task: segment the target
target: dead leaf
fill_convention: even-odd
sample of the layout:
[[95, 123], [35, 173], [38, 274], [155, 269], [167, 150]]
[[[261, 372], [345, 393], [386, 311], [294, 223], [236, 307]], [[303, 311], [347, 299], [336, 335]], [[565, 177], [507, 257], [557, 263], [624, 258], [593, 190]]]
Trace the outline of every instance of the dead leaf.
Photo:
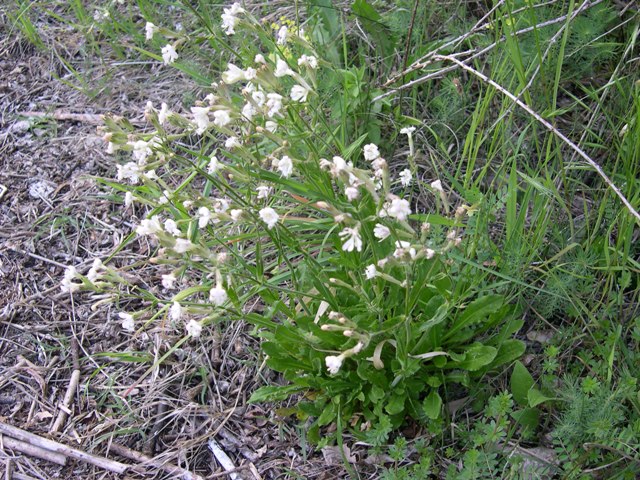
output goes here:
[[[330, 466], [331, 465], [341, 465], [344, 463], [343, 456], [338, 446], [327, 446], [321, 449], [326, 464]], [[343, 444], [343, 448], [344, 458], [350, 463], [356, 463], [356, 457], [352, 456], [349, 447]]]

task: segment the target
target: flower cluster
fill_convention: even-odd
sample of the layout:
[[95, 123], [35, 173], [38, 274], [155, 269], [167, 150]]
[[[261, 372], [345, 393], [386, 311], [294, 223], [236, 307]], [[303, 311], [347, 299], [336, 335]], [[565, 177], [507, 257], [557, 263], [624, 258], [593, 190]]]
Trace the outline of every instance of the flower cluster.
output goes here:
[[[336, 258], [348, 258], [363, 265], [355, 271], [365, 285], [390, 284], [407, 287], [407, 279], [393, 269], [407, 270], [422, 260], [430, 261], [461, 241], [459, 228], [450, 230], [444, 244], [426, 234], [428, 225], [415, 230], [417, 219], [411, 188], [416, 182], [413, 163], [395, 175], [382, 155], [384, 144], [368, 143], [346, 148], [330, 141], [334, 129], [328, 126], [318, 75], [327, 62], [321, 61], [302, 29], [286, 21], [272, 30], [271, 45], [252, 45], [248, 55], [227, 60], [218, 80], [185, 113], [164, 103], [157, 109], [149, 102], [143, 110], [150, 127], [143, 133], [133, 132], [125, 120], [109, 117], [103, 132], [109, 153], [131, 154], [118, 168], [117, 180], [125, 184], [124, 206], [131, 213], [149, 206], [146, 217], [136, 222], [134, 232], [157, 253], [152, 262], [161, 270], [151, 284], [160, 291], [157, 303], [172, 326], [180, 326], [191, 338], [198, 338], [211, 319], [241, 306], [254, 287], [266, 285], [261, 273], [252, 278], [246, 272], [259, 272], [264, 262], [256, 258], [259, 250], [274, 265], [283, 262], [293, 269], [300, 258], [314, 258], [326, 254]], [[337, 374], [345, 360], [366, 350], [370, 337], [353, 322], [334, 312], [323, 330], [338, 331], [356, 343], [325, 359], [329, 374]], [[223, 10], [219, 24], [226, 37], [241, 31], [249, 36], [264, 27], [237, 2]], [[182, 38], [161, 48], [162, 61], [169, 66], [185, 54]], [[82, 277], [69, 268], [61, 285], [64, 291], [72, 293], [82, 287]], [[134, 331], [137, 313], [120, 313], [123, 330]], [[143, 28], [148, 41], [168, 31], [149, 22]], [[92, 283], [104, 275], [106, 267], [96, 263], [87, 277]], [[415, 155], [413, 141], [414, 126], [401, 129], [410, 141], [410, 160]], [[292, 239], [294, 252], [264, 242], [280, 242], [282, 238]], [[443, 200], [446, 196], [440, 181], [433, 181], [430, 190]], [[354, 288], [333, 277], [334, 287]], [[195, 140], [201, 147], [200, 151], [184, 147]], [[318, 232], [326, 242], [319, 247]]]

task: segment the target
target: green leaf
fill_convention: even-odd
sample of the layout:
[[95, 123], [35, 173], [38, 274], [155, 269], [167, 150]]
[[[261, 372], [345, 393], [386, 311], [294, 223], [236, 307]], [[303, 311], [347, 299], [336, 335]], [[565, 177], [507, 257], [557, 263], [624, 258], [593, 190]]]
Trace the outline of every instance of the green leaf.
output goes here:
[[381, 50], [385, 57], [390, 54], [393, 49], [394, 43], [394, 39], [391, 31], [382, 21], [381, 15], [376, 11], [374, 7], [365, 0], [355, 0], [352, 6], [352, 10], [369, 35], [373, 38], [374, 42]]
[[515, 364], [511, 377], [511, 391], [515, 400], [519, 404], [525, 406], [529, 404], [528, 397], [528, 393], [534, 384], [533, 378], [526, 368], [521, 362], [517, 361]]
[[544, 395], [544, 394], [535, 388], [531, 388], [528, 392], [527, 396], [529, 407], [535, 407], [545, 402], [554, 399]]
[[434, 420], [438, 419], [441, 413], [442, 403], [442, 399], [436, 391], [431, 391], [431, 393], [424, 399], [423, 404], [423, 408], [426, 414], [430, 419]]
[[249, 399], [249, 403], [270, 402], [282, 401], [287, 399], [292, 394], [299, 392], [304, 389], [296, 385], [288, 385], [286, 386], [265, 386], [260, 388], [253, 393]]
[[317, 422], [319, 426], [327, 425], [333, 421], [336, 417], [337, 413], [337, 405], [333, 402], [329, 402], [326, 406], [321, 414], [318, 418]]
[[475, 323], [477, 323], [487, 318], [490, 314], [494, 313], [500, 309], [504, 303], [504, 297], [497, 295], [486, 295], [475, 300], [465, 308], [464, 312], [458, 317], [447, 334], [445, 338], [452, 338], [455, 333]]
[[475, 371], [486, 365], [490, 364], [493, 361], [497, 354], [497, 349], [493, 347], [479, 344], [475, 344], [468, 349], [464, 360], [453, 365], [457, 368], [471, 371]]
[[520, 410], [516, 411], [511, 414], [512, 418], [519, 424], [523, 426], [525, 429], [529, 429], [530, 431], [534, 431], [537, 427], [539, 423], [539, 410], [534, 408], [527, 408]]
[[[447, 316], [449, 312], [449, 306], [446, 302], [438, 307], [433, 317], [425, 321], [419, 327], [417, 331], [421, 333], [430, 330], [434, 326], [440, 324]], [[439, 301], [442, 297], [434, 297], [435, 301]]]
[[391, 415], [395, 415], [400, 413], [404, 410], [404, 406], [406, 398], [406, 394], [393, 394], [389, 400], [389, 401], [385, 407], [385, 410]]
[[496, 357], [491, 364], [491, 368], [493, 368], [510, 363], [522, 356], [527, 346], [521, 340], [511, 339], [503, 342], [499, 348]]

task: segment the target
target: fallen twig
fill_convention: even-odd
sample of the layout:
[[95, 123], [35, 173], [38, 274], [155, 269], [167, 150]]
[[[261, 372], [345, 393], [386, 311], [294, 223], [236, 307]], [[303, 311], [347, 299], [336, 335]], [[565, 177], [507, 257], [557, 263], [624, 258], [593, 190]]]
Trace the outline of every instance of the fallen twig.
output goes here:
[[0, 437], [0, 448], [3, 449], [8, 448], [12, 450], [18, 451], [28, 455], [55, 463], [59, 465], [65, 466], [68, 458], [64, 455], [13, 438], [4, 435]]
[[232, 473], [230, 472], [237, 470], [233, 462], [230, 458], [222, 449], [216, 441], [212, 437], [208, 442], [209, 449], [211, 450], [215, 458], [225, 471], [230, 473], [230, 479], [235, 480], [239, 477], [236, 473]]
[[44, 438], [21, 429], [17, 427], [0, 422], [0, 433], [42, 448], [48, 450], [62, 454], [66, 456], [92, 464], [109, 471], [122, 474], [130, 467], [125, 464], [102, 457], [96, 456], [49, 439]]
[[50, 112], [33, 111], [21, 112], [18, 115], [25, 117], [46, 118], [52, 118], [61, 121], [73, 121], [83, 123], [101, 125], [103, 121], [102, 115], [96, 114], [70, 113], [57, 110]]
[[60, 431], [64, 424], [70, 411], [69, 408], [73, 399], [74, 395], [80, 379], [80, 370], [74, 369], [72, 373], [64, 398], [59, 408], [58, 416], [49, 431], [50, 433], [54, 433]]
[[152, 466], [162, 470], [171, 475], [179, 475], [184, 480], [204, 480], [201, 476], [192, 473], [187, 470], [172, 464], [162, 462], [139, 452], [118, 444], [112, 443], [110, 446], [110, 450], [121, 456], [128, 458], [137, 462]]

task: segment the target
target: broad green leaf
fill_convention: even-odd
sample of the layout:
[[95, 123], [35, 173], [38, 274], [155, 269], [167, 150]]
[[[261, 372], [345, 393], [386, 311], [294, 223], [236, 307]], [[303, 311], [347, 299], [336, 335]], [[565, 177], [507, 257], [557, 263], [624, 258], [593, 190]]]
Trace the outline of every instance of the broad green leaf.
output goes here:
[[321, 414], [318, 418], [317, 422], [319, 426], [327, 425], [333, 421], [336, 417], [337, 413], [337, 405], [333, 402], [329, 402], [325, 407]]
[[497, 355], [497, 349], [493, 347], [477, 344], [472, 346], [466, 351], [466, 355], [463, 361], [453, 364], [457, 368], [471, 371], [475, 371], [491, 363]]
[[432, 391], [424, 400], [422, 405], [426, 415], [433, 420], [438, 419], [441, 413], [442, 403], [442, 399], [436, 391]]
[[544, 395], [544, 394], [535, 388], [531, 388], [528, 392], [527, 396], [529, 407], [535, 407], [545, 402], [554, 399]]
[[522, 341], [515, 339], [511, 339], [509, 340], [505, 340], [499, 347], [496, 357], [491, 364], [491, 369], [511, 362], [521, 357], [527, 347]]
[[529, 405], [528, 397], [528, 393], [534, 384], [533, 378], [526, 368], [521, 362], [517, 361], [515, 364], [511, 377], [511, 391], [516, 402], [523, 406]]
[[512, 418], [519, 424], [523, 426], [525, 429], [529, 429], [530, 431], [534, 431], [537, 427], [539, 423], [539, 410], [534, 408], [527, 408], [520, 410], [516, 411], [511, 414]]
[[445, 338], [451, 338], [459, 331], [473, 324], [481, 321], [485, 319], [491, 314], [499, 310], [504, 303], [504, 297], [497, 295], [486, 295], [475, 300], [465, 308], [464, 312], [457, 319], [447, 334]]
[[406, 394], [395, 394], [394, 392], [385, 407], [385, 410], [391, 415], [395, 415], [402, 412], [404, 410], [404, 406], [406, 398]]

